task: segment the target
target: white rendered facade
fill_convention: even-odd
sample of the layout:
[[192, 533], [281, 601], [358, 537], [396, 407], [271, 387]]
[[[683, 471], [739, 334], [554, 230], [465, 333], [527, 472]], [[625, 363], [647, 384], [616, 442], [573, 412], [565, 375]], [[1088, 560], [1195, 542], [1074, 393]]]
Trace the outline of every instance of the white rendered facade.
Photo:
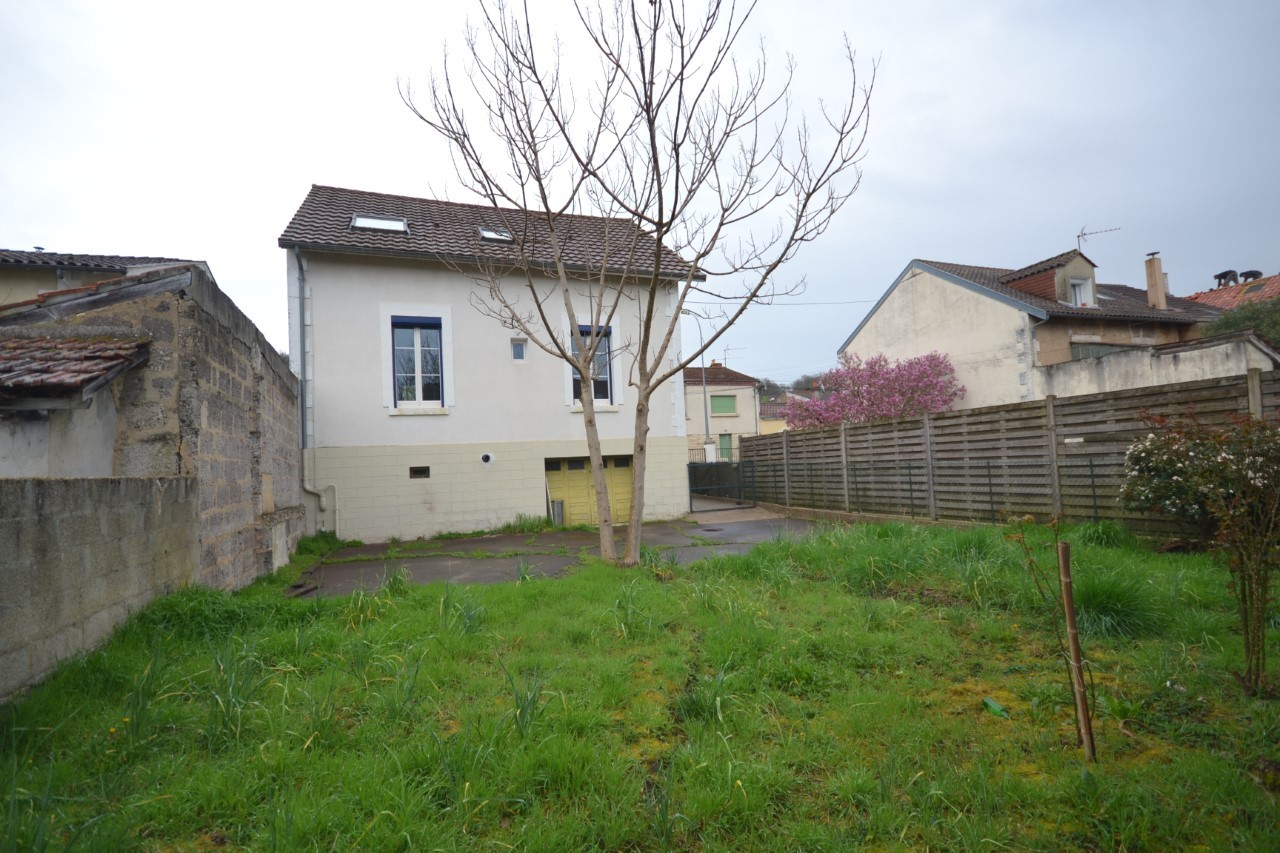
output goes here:
[[[548, 510], [547, 461], [587, 457], [583, 415], [573, 395], [573, 376], [567, 364], [475, 308], [471, 300], [477, 285], [465, 275], [435, 261], [295, 249], [288, 251], [291, 361], [303, 382], [304, 466], [315, 528], [332, 529], [343, 537], [377, 541], [497, 527], [521, 514], [543, 516]], [[671, 518], [688, 510], [683, 389], [677, 377], [651, 398], [646, 481], [646, 518]], [[605, 457], [631, 456], [635, 391], [628, 383], [639, 326], [634, 301], [624, 299], [609, 328], [610, 377], [595, 410]], [[440, 399], [397, 400], [392, 329], [398, 322], [438, 330]], [[674, 286], [664, 291], [662, 321], [670, 317], [676, 294]], [[581, 321], [587, 310], [583, 292], [575, 305]], [[560, 332], [568, 333], [568, 315], [562, 311]]]

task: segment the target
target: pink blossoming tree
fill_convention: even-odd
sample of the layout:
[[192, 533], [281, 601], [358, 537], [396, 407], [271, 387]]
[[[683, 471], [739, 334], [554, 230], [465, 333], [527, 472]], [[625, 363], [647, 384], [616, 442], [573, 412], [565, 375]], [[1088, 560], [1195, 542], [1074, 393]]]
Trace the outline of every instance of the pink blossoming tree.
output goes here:
[[826, 394], [818, 400], [789, 399], [781, 411], [790, 429], [835, 426], [843, 422], [863, 422], [881, 418], [913, 417], [949, 410], [967, 391], [957, 382], [952, 364], [946, 355], [934, 351], [922, 356], [891, 362], [883, 355], [876, 355], [864, 360], [858, 355], [844, 354], [839, 367], [823, 375], [819, 384]]

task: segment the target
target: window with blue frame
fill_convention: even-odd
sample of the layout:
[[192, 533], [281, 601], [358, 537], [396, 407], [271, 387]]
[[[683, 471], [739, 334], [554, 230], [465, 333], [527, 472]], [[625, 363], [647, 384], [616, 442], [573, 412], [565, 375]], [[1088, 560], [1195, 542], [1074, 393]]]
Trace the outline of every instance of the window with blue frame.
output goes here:
[[[599, 338], [598, 345], [592, 363], [591, 373], [592, 397], [597, 402], [612, 403], [610, 344], [611, 330], [608, 326], [598, 333]], [[574, 368], [572, 392], [575, 400], [581, 399], [581, 377], [579, 372]], [[593, 326], [579, 326], [580, 335], [585, 339], [593, 334]], [[576, 356], [579, 350], [577, 337], [571, 336], [572, 352]]]
[[394, 401], [397, 406], [403, 403], [422, 403], [443, 405], [443, 369], [442, 326], [440, 318], [392, 316], [393, 372]]

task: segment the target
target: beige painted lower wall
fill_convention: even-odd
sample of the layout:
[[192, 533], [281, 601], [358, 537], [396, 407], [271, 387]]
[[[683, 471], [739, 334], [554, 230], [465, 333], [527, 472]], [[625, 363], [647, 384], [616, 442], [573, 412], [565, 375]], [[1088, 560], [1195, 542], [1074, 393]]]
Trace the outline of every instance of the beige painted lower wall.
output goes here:
[[[372, 542], [433, 536], [440, 533], [493, 529], [522, 515], [546, 515], [545, 459], [578, 458], [586, 456], [586, 446], [579, 441], [556, 441], [404, 446], [324, 447], [314, 449], [315, 487], [329, 495], [329, 509], [315, 520], [340, 536]], [[687, 447], [684, 436], [650, 438], [646, 474], [646, 519], [670, 519], [688, 512]], [[632, 455], [631, 439], [614, 439], [601, 442], [604, 455]], [[409, 467], [430, 467], [429, 478], [409, 478]]]

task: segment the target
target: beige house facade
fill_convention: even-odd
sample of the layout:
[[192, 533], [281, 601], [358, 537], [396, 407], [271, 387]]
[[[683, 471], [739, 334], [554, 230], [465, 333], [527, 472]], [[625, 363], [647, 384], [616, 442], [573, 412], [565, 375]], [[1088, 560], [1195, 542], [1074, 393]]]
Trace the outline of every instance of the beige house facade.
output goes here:
[[[524, 515], [562, 515], [566, 523], [596, 522], [583, 412], [575, 394], [576, 377], [567, 364], [475, 307], [480, 269], [511, 244], [488, 241], [520, 212], [320, 186], [314, 186], [279, 242], [287, 251], [292, 366], [301, 379], [304, 477], [312, 526], [370, 542], [494, 528]], [[625, 520], [630, 498], [635, 400], [628, 381], [640, 332], [634, 300], [624, 300], [605, 330], [607, 347], [593, 391], [614, 516]], [[684, 396], [674, 381], [651, 399], [646, 482], [646, 517], [676, 518], [687, 509]], [[597, 229], [622, 226], [617, 221], [568, 216], [564, 228], [579, 227], [586, 265]], [[554, 282], [537, 270], [511, 266], [515, 284], [527, 271], [530, 285], [545, 293]], [[562, 301], [548, 300], [545, 310], [568, 339], [570, 321]], [[578, 318], [590, 316], [591, 289], [585, 282], [572, 303]], [[662, 290], [667, 317], [675, 310], [675, 282]]]
[[967, 393], [956, 408], [970, 408], [1041, 399], [1069, 384], [1077, 394], [1142, 386], [1152, 371], [1135, 367], [1127, 370], [1065, 369], [1060, 366], [1102, 360], [1116, 354], [1191, 341], [1201, 336], [1200, 327], [1219, 312], [1186, 299], [1170, 296], [1158, 256], [1147, 260], [1147, 290], [1097, 282], [1094, 263], [1076, 250], [1018, 269], [983, 267], [922, 260], [912, 260], [838, 351], [866, 357], [881, 353], [893, 359], [911, 358], [935, 351], [948, 355]]
[[713, 360], [708, 367], [687, 367], [684, 371], [684, 402], [690, 459], [694, 461], [737, 461], [739, 457], [739, 442], [742, 437], [760, 434], [759, 380], [730, 369]]

